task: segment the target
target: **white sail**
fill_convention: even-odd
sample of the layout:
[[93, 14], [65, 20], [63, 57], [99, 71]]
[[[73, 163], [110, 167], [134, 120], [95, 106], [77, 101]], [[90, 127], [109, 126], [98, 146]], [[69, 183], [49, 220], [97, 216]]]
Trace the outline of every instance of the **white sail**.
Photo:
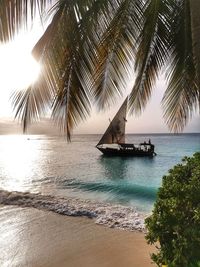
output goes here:
[[128, 96], [123, 103], [119, 110], [113, 119], [110, 123], [109, 127], [107, 129], [97, 145], [97, 146], [103, 144], [123, 143], [125, 143], [125, 132], [126, 114], [127, 110]]

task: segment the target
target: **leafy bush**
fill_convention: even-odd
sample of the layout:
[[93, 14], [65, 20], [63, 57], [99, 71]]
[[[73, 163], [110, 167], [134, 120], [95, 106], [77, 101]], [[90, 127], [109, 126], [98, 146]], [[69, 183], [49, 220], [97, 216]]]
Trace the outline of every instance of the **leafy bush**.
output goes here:
[[146, 238], [149, 244], [155, 244], [158, 249], [157, 254], [152, 254], [152, 259], [159, 266], [165, 264], [169, 267], [188, 267], [190, 266], [195, 267], [200, 266], [200, 153], [196, 153], [190, 158], [187, 157], [183, 159], [183, 163], [176, 165], [173, 169], [169, 170], [169, 174], [163, 177], [162, 187], [159, 189], [157, 199], [151, 216], [146, 219], [145, 221], [148, 232]]

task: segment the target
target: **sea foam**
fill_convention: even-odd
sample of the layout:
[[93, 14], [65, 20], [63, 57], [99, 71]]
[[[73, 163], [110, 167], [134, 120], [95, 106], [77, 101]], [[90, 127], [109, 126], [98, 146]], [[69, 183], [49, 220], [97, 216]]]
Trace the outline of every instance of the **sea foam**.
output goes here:
[[101, 224], [107, 226], [111, 228], [118, 228], [131, 231], [137, 230], [140, 231], [145, 231], [144, 218], [145, 218], [144, 214], [138, 212], [135, 208], [119, 205], [115, 205], [103, 203], [95, 202], [88, 200], [82, 200], [75, 198], [64, 198], [47, 195], [28, 193], [30, 192], [11, 192], [3, 190], [0, 190], [0, 204], [7, 205], [16, 205], [22, 207], [31, 207], [39, 209], [44, 210], [55, 212], [59, 214], [70, 216], [85, 216], [94, 220], [97, 224]]

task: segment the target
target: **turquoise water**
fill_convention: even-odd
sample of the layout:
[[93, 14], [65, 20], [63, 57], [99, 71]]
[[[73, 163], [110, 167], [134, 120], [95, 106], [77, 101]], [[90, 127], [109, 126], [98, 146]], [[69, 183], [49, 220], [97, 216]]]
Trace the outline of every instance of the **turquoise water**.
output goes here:
[[127, 142], [132, 143], [139, 143], [149, 139], [155, 144], [155, 149], [157, 156], [153, 158], [122, 158], [118, 157], [110, 158], [102, 156], [95, 146], [101, 136], [99, 135], [80, 135], [74, 136], [70, 145], [62, 138], [54, 136], [53, 137], [41, 136], [0, 136], [0, 188], [9, 191], [25, 191], [36, 192], [47, 195], [60, 196], [66, 197], [71, 196], [83, 199], [91, 199], [97, 201], [102, 201], [109, 203], [121, 204], [135, 207], [139, 210], [147, 212], [151, 210], [156, 197], [156, 192], [162, 181], [162, 177], [171, 168], [176, 164], [180, 162], [182, 157], [186, 156], [190, 156], [195, 152], [200, 150], [200, 134], [186, 134], [178, 135], [158, 134], [148, 135], [127, 135]]

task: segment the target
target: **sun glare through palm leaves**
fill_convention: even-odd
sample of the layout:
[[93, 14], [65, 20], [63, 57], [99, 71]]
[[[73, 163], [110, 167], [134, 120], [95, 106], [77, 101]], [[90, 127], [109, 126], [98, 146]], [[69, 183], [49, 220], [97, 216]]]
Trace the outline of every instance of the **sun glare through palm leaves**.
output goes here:
[[16, 90], [21, 90], [26, 88], [32, 83], [37, 80], [40, 72], [40, 66], [31, 55], [31, 39], [27, 36], [20, 36], [13, 41], [6, 44], [0, 45], [0, 68], [1, 78], [0, 82], [1, 96], [4, 91], [7, 94], [12, 92]]

